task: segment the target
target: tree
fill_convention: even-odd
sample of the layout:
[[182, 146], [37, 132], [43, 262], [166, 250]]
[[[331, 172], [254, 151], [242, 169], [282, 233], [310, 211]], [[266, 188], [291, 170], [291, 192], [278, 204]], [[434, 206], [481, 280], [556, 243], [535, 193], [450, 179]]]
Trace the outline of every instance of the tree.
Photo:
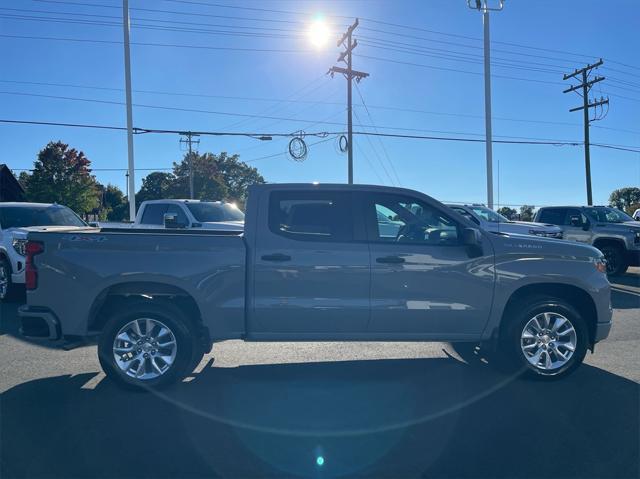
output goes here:
[[609, 201], [610, 206], [614, 207], [627, 212], [628, 214], [632, 214], [635, 210], [634, 206], [640, 203], [640, 188], [636, 187], [627, 187], [623, 188], [617, 189], [610, 194]]
[[123, 192], [115, 185], [108, 184], [106, 188], [104, 188], [102, 198], [103, 213], [108, 221], [124, 221], [128, 216], [128, 202]]
[[533, 221], [534, 216], [534, 212], [535, 206], [529, 205], [522, 205], [520, 208], [520, 220], [523, 221]]
[[505, 217], [510, 220], [515, 220], [517, 216], [518, 212], [515, 209], [508, 207], [505, 206], [498, 209], [497, 212]]
[[100, 194], [95, 177], [91, 173], [90, 166], [91, 162], [81, 151], [71, 148], [66, 144], [59, 141], [47, 144], [45, 148], [40, 151], [34, 165], [34, 169], [31, 175], [22, 175], [21, 179], [26, 187], [26, 196], [29, 201], [48, 203], [58, 203], [69, 207], [79, 214], [84, 215], [96, 209], [100, 203]]
[[143, 201], [159, 199], [174, 198], [175, 182], [175, 177], [172, 173], [160, 172], [152, 172], [142, 179], [142, 185], [136, 196], [136, 204], [139, 206]]

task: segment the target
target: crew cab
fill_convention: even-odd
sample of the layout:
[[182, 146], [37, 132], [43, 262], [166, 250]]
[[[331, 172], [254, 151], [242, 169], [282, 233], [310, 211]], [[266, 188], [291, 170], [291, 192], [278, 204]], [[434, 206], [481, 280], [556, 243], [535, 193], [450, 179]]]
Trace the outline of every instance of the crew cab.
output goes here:
[[542, 223], [519, 221], [513, 221], [491, 209], [483, 205], [477, 204], [466, 205], [450, 204], [450, 208], [464, 216], [466, 216], [477, 224], [483, 229], [490, 232], [499, 233], [526, 234], [543, 237], [562, 239], [563, 235], [562, 229], [555, 225]]
[[487, 233], [473, 222], [426, 195], [407, 189], [360, 185], [257, 184], [250, 189], [244, 231], [98, 229], [30, 233], [27, 245], [27, 304], [19, 309], [23, 334], [67, 342], [97, 341], [99, 360], [107, 375], [122, 385], [141, 388], [163, 387], [188, 375], [215, 342], [232, 339], [251, 341], [422, 341], [482, 342], [498, 351], [516, 368], [544, 378], [564, 376], [580, 365], [587, 351], [607, 336], [611, 327], [610, 289], [601, 252], [590, 246], [531, 236]]
[[564, 239], [585, 243], [594, 246], [604, 253], [607, 263], [607, 273], [613, 276], [624, 274], [629, 266], [640, 266], [640, 224], [624, 212], [615, 208], [603, 206], [560, 206], [556, 207], [545, 207], [538, 209], [535, 220], [558, 225], [564, 230]]
[[59, 227], [81, 227], [86, 226], [85, 222], [81, 219], [69, 208], [56, 204], [9, 202], [2, 202], [0, 206], [0, 302], [11, 298], [24, 285], [25, 263], [25, 249], [27, 233], [39, 229], [55, 229]]

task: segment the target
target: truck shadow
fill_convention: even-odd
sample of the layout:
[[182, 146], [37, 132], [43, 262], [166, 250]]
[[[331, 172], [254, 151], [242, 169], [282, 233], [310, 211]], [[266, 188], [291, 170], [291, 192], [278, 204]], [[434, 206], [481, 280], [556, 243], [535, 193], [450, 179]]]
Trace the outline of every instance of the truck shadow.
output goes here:
[[638, 477], [640, 385], [586, 364], [566, 380], [548, 383], [516, 379], [449, 358], [433, 359], [362, 361], [259, 365], [224, 368], [208, 366], [193, 378], [159, 394], [126, 392], [91, 373], [37, 380], [14, 387], [0, 396], [1, 413], [1, 477], [333, 477], [342, 476], [395, 477], [576, 477]]

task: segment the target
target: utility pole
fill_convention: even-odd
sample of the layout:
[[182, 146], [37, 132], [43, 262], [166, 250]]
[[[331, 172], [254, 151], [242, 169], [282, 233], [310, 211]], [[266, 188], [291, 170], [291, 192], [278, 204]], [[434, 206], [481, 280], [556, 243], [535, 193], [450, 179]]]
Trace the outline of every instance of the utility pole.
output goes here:
[[364, 72], [358, 71], [352, 69], [352, 52], [357, 45], [357, 40], [353, 39], [353, 32], [359, 24], [359, 20], [357, 18], [354, 23], [350, 26], [337, 43], [338, 48], [342, 45], [346, 48], [339, 56], [337, 61], [346, 63], [347, 68], [335, 66], [331, 67], [328, 72], [332, 77], [336, 73], [340, 73], [344, 75], [347, 80], [347, 137], [348, 159], [348, 184], [353, 184], [353, 139], [352, 116], [352, 81], [354, 78], [358, 82], [370, 75]]
[[136, 215], [135, 192], [134, 159], [133, 131], [132, 108], [131, 77], [130, 54], [130, 41], [129, 12], [128, 0], [123, 0], [123, 20], [124, 42], [125, 75], [126, 97], [127, 134], [128, 156], [128, 190], [130, 194], [127, 195], [129, 203], [129, 213], [130, 221], [134, 221]]
[[189, 177], [190, 195], [190, 199], [194, 199], [194, 186], [193, 163], [193, 154], [192, 145], [195, 144], [199, 146], [200, 140], [194, 140], [193, 137], [199, 137], [199, 134], [195, 134], [189, 131], [180, 133], [181, 136], [186, 136], [186, 138], [181, 138], [180, 141], [181, 144], [186, 144], [188, 148], [188, 157]]
[[[580, 77], [581, 81], [580, 85], [574, 85], [562, 92], [567, 93], [575, 91], [583, 98], [583, 105], [569, 110], [571, 112], [583, 110], [584, 132], [585, 163], [587, 198], [587, 205], [593, 205], [592, 194], [590, 156], [590, 150], [589, 127], [590, 123], [589, 114], [589, 109], [609, 104], [609, 99], [600, 98], [600, 100], [589, 101], [589, 91], [594, 84], [602, 81], [606, 78], [602, 76], [597, 76], [589, 81], [589, 75], [592, 70], [597, 68], [603, 64], [603, 60], [602, 59], [581, 69], [576, 69], [573, 73], [564, 75], [563, 80]], [[581, 94], [578, 90], [582, 90]]]
[[499, 0], [496, 7], [489, 7], [489, 0], [474, 0], [474, 5], [472, 5], [472, 0], [467, 0], [468, 7], [482, 12], [483, 16], [484, 57], [484, 85], [485, 107], [485, 143], [486, 159], [487, 181], [487, 206], [492, 210], [494, 205], [493, 196], [493, 170], [492, 147], [492, 123], [491, 100], [491, 82], [490, 59], [490, 11], [501, 11], [504, 6], [504, 0]]

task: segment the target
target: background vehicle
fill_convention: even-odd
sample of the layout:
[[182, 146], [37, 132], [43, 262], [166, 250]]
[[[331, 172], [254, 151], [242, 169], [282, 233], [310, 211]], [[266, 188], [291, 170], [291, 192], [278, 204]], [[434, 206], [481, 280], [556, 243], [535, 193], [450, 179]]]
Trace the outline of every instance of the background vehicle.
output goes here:
[[[235, 204], [218, 201], [207, 201], [184, 199], [167, 199], [165, 200], [151, 200], [142, 202], [140, 206], [134, 223], [99, 223], [104, 227], [149, 228], [164, 228], [164, 227], [185, 229], [194, 228], [239, 231], [243, 231], [244, 214]], [[171, 223], [165, 225], [165, 214]]]
[[[293, 185], [255, 185], [250, 192], [244, 235], [220, 231], [180, 230], [99, 230], [31, 233], [27, 246], [28, 260], [27, 305], [20, 308], [23, 335], [60, 339], [66, 337], [98, 340], [98, 355], [105, 372], [121, 384], [137, 387], [160, 387], [187, 375], [216, 340], [239, 339], [250, 341], [335, 340], [488, 342], [504, 352], [513, 366], [544, 377], [559, 377], [573, 371], [582, 361], [587, 350], [607, 336], [611, 326], [610, 289], [601, 252], [590, 246], [520, 235], [494, 235], [477, 229], [475, 224], [427, 196], [407, 189], [357, 185]], [[394, 237], [380, 227], [379, 212], [401, 224]]]
[[640, 221], [640, 208], [639, 208], [635, 210], [632, 216], [636, 221]]
[[614, 208], [602, 206], [588, 207], [583, 206], [577, 207], [564, 206], [560, 207], [544, 207], [537, 211], [535, 220], [558, 225], [564, 230], [564, 238], [568, 240], [577, 241], [592, 245], [602, 251], [607, 261], [607, 272], [611, 275], [620, 275], [625, 273], [628, 267], [640, 265], [640, 225], [624, 212]]
[[6, 202], [0, 204], [0, 301], [9, 297], [14, 293], [17, 286], [24, 283], [25, 253], [25, 246], [28, 231], [34, 231], [36, 226], [40, 229], [50, 229], [61, 226], [67, 226], [81, 227], [87, 225], [71, 209], [57, 204], [23, 203]]
[[483, 205], [448, 205], [453, 210], [470, 219], [486, 231], [519, 234], [523, 234], [560, 239], [563, 237], [562, 229], [552, 224], [547, 224], [532, 222], [512, 221], [500, 214], [490, 209]]

